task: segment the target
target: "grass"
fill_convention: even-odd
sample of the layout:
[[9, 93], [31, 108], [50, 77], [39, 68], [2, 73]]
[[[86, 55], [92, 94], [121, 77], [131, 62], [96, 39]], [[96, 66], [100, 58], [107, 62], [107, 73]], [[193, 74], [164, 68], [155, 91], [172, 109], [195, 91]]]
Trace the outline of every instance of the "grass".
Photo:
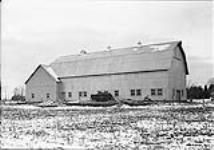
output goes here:
[[54, 148], [69, 149], [73, 148], [94, 149], [214, 149], [214, 107], [211, 105], [205, 108], [200, 104], [195, 105], [185, 104], [167, 105], [159, 104], [157, 105], [135, 107], [123, 106], [119, 107], [115, 106], [111, 107], [72, 107], [46, 108], [42, 109], [36, 107], [31, 109], [12, 106], [6, 107], [2, 107], [2, 115], [1, 134], [0, 139], [1, 143], [0, 147], [5, 148]]

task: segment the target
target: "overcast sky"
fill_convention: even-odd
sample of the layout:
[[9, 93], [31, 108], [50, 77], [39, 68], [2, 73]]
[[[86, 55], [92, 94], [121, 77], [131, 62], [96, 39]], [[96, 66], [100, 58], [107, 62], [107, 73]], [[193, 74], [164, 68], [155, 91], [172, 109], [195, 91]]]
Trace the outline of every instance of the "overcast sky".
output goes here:
[[20, 85], [24, 85], [24, 83], [30, 75], [39, 64], [48, 64], [59, 56], [79, 53], [80, 49], [87, 49], [88, 52], [103, 50], [109, 45], [114, 48], [133, 46], [140, 40], [144, 44], [163, 42], [167, 41], [182, 40], [184, 49], [186, 53], [190, 74], [188, 78], [194, 82], [200, 84], [205, 84], [209, 78], [214, 76], [213, 71], [213, 60], [212, 36], [213, 32], [212, 27], [213, 14], [212, 1], [194, 1], [166, 2], [162, 1], [156, 2], [142, 1], [104, 1], [100, 2], [96, 1], [83, 1], [79, 2], [70, 0], [7, 0], [2, 2], [2, 79], [3, 87], [7, 86], [8, 91], [12, 91], [13, 88]]

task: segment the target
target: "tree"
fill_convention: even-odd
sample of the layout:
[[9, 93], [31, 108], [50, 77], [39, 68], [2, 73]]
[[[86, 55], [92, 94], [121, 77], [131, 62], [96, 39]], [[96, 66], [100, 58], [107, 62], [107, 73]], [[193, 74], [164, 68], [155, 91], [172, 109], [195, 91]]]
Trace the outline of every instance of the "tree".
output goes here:
[[211, 84], [209, 87], [208, 91], [209, 95], [209, 97], [210, 97], [214, 98], [214, 84]]
[[211, 84], [209, 87], [208, 92], [209, 90], [209, 93], [213, 91], [214, 91], [214, 84]]
[[25, 100], [24, 91], [24, 87], [23, 86], [19, 86], [19, 87], [14, 88], [13, 93], [12, 100], [19, 100], [24, 101]]
[[192, 85], [192, 86], [187, 88], [187, 99], [201, 99], [205, 98], [204, 88], [203, 90], [202, 86], [198, 86]]
[[209, 95], [209, 91], [206, 84], [204, 87], [204, 94], [203, 94], [205, 99], [208, 99], [210, 97]]

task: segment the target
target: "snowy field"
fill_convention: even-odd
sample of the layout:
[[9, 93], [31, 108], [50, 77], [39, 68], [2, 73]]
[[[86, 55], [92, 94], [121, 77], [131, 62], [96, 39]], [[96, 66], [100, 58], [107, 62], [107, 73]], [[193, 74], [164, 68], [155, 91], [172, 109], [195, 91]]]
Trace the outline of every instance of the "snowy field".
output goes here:
[[46, 108], [39, 108], [32, 106], [1, 106], [1, 123], [0, 148], [9, 148], [20, 149], [24, 148], [33, 149], [37, 148], [52, 149], [103, 149], [107, 150], [112, 149], [130, 150], [134, 149], [147, 150], [153, 149], [158, 150], [178, 150], [183, 149], [191, 150], [214, 149], [214, 106], [208, 103], [206, 107], [204, 107], [200, 104], [196, 104], [192, 105], [188, 104], [175, 104], [171, 105], [162, 105], [131, 107], [127, 106], [117, 107], [115, 106], [106, 108], [100, 107], [68, 107]]

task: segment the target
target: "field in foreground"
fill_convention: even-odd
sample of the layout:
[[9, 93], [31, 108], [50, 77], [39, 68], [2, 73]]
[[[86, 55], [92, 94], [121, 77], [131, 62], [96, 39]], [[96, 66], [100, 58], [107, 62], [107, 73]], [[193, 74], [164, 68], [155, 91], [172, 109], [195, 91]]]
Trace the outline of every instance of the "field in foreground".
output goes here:
[[184, 104], [174, 105], [158, 105], [139, 107], [133, 107], [123, 106], [118, 108], [114, 106], [106, 108], [74, 107], [44, 108], [39, 108], [31, 106], [1, 106], [1, 123], [0, 148], [36, 148], [83, 149], [138, 149], [167, 149], [171, 150], [176, 149], [214, 149], [214, 107], [210, 105], [204, 108], [199, 104], [196, 105]]

